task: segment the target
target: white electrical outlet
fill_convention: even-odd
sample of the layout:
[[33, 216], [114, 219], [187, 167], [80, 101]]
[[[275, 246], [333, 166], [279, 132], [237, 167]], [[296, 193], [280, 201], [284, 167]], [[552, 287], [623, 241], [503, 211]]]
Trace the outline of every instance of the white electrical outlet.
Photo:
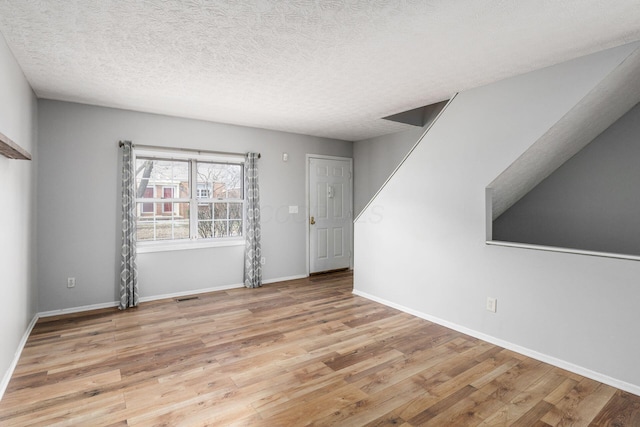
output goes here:
[[266, 263], [266, 258], [264, 257], [262, 257], [260, 261], [261, 265], [265, 265]]
[[495, 313], [497, 312], [497, 298], [487, 297], [486, 304], [486, 310]]
[[68, 277], [67, 284], [67, 288], [74, 288], [76, 284], [76, 281], [75, 277]]

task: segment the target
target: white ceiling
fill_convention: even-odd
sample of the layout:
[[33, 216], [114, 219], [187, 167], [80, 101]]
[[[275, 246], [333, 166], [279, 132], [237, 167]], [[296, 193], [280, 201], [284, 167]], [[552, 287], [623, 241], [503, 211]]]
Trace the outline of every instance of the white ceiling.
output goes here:
[[446, 99], [456, 92], [640, 39], [640, 0], [264, 0], [0, 0], [0, 29], [38, 97], [160, 113], [355, 141], [405, 129], [409, 126], [380, 118]]

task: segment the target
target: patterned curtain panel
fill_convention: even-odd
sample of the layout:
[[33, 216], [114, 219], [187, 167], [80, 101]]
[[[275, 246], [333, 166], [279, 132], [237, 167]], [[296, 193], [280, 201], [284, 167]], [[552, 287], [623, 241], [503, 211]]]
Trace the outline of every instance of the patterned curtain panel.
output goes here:
[[256, 288], [262, 286], [261, 252], [260, 233], [260, 213], [259, 196], [258, 173], [257, 165], [259, 154], [255, 153], [247, 153], [245, 161], [245, 183], [246, 205], [246, 239], [245, 258], [244, 283], [247, 288]]
[[136, 258], [136, 202], [135, 179], [135, 167], [132, 156], [132, 144], [130, 141], [120, 142], [123, 149], [122, 190], [122, 238], [121, 261], [120, 284], [120, 299], [119, 308], [123, 310], [129, 307], [133, 307], [138, 305], [138, 292]]

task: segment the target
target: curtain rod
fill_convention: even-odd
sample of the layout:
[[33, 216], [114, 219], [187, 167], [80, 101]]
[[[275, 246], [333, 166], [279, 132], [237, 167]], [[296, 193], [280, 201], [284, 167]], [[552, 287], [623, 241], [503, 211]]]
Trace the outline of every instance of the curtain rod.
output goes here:
[[[199, 153], [213, 154], [228, 155], [239, 155], [243, 156], [247, 153], [229, 152], [209, 150], [188, 149], [184, 148], [176, 148], [160, 146], [148, 145], [144, 145], [132, 144], [133, 147], [145, 148], [150, 149], [157, 149], [175, 151], [181, 151]], [[123, 147], [124, 143], [123, 141], [119, 141], [119, 147]], [[258, 152], [258, 158], [261, 158], [261, 154]]]

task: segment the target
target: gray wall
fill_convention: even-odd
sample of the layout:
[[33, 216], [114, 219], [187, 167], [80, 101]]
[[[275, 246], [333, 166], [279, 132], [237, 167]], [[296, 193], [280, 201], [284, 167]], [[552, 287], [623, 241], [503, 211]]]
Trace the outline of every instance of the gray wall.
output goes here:
[[[640, 263], [635, 261], [486, 245], [485, 187], [491, 182], [573, 107], [634, 49], [625, 46], [461, 93], [454, 99], [418, 146], [355, 224], [355, 292], [496, 343], [640, 394], [640, 340], [629, 338], [629, 332], [640, 323], [640, 311], [637, 307], [640, 299]], [[485, 310], [486, 297], [497, 297], [497, 314]], [[372, 207], [383, 207], [383, 214], [372, 220]]]
[[406, 155], [417, 142], [424, 130], [421, 126], [413, 129], [397, 133], [369, 139], [354, 142], [353, 148], [354, 166], [354, 218], [358, 215], [384, 183]]
[[[70, 103], [45, 100], [39, 100], [39, 142], [38, 199], [39, 311], [47, 311], [107, 303], [116, 301], [116, 274], [119, 264], [120, 224], [119, 182], [120, 176], [120, 153], [117, 142], [126, 138], [138, 144], [240, 152], [254, 151], [261, 152], [260, 173], [263, 251], [266, 261], [263, 272], [264, 281], [306, 275], [305, 153], [352, 157], [352, 143], [307, 136]], [[242, 284], [242, 246], [166, 252], [147, 253], [138, 255], [140, 291], [142, 297], [147, 297]], [[70, 276], [76, 277], [76, 288], [67, 289], [65, 279]], [[292, 215], [288, 213], [288, 205], [299, 205], [299, 213]], [[289, 162], [282, 162], [282, 152], [289, 152]]]
[[493, 222], [493, 240], [499, 240], [625, 254], [640, 255], [640, 104], [638, 104], [582, 150], [559, 168]]
[[10, 160], [0, 154], [0, 192], [2, 199], [0, 214], [0, 293], [2, 297], [2, 308], [0, 312], [0, 375], [3, 381], [0, 385], [0, 397], [8, 380], [9, 369], [22, 337], [36, 312], [36, 281], [34, 275], [34, 224], [35, 165], [37, 161], [35, 128], [37, 109], [36, 99], [22, 72], [0, 33], [0, 94], [2, 94], [0, 105], [0, 132], [8, 137], [32, 154], [34, 161]]

